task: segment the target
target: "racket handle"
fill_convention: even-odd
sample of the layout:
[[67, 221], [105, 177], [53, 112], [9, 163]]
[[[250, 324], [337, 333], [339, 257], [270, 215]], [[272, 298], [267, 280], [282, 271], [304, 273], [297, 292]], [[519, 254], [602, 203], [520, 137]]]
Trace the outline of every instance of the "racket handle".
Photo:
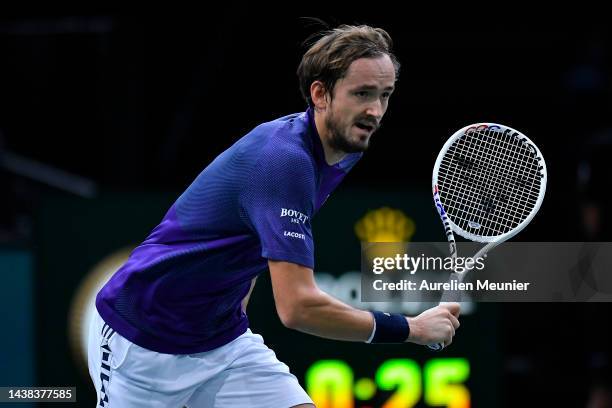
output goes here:
[[439, 351], [443, 349], [444, 347], [442, 343], [435, 343], [437, 344], [433, 344], [427, 345], [428, 348], [433, 351]]

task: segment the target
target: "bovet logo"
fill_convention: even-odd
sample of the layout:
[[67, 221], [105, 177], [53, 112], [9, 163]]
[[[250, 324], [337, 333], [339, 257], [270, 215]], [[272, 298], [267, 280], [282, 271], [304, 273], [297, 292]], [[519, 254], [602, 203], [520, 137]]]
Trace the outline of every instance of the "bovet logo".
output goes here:
[[310, 218], [308, 216], [298, 211], [291, 209], [281, 208], [281, 212], [280, 217], [290, 217], [292, 218], [292, 222], [305, 224], [304, 223]]

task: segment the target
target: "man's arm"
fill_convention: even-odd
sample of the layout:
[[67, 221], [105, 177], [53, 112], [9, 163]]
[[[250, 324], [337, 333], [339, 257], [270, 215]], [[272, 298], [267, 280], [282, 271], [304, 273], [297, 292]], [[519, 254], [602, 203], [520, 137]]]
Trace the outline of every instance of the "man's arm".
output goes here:
[[[312, 269], [293, 263], [269, 260], [269, 264], [276, 308], [282, 323], [289, 328], [326, 338], [349, 341], [366, 341], [371, 335], [374, 322], [373, 316], [370, 312], [357, 309], [345, 304], [322, 291], [317, 287]], [[406, 341], [422, 344], [432, 344], [440, 342], [447, 346], [451, 343], [456, 329], [459, 325], [457, 318], [459, 314], [459, 304], [452, 303], [430, 309], [413, 318], [407, 318], [410, 326], [410, 335]]]

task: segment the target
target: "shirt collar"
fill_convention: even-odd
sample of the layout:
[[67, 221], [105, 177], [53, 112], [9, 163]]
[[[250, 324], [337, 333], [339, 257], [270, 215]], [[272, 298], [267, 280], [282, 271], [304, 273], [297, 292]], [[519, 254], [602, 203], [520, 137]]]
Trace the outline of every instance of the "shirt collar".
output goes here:
[[311, 138], [312, 138], [313, 153], [316, 161], [319, 167], [329, 167], [325, 159], [325, 155], [320, 136], [316, 127], [314, 116], [314, 112], [312, 108], [308, 107], [306, 111], [306, 118], [309, 125]]

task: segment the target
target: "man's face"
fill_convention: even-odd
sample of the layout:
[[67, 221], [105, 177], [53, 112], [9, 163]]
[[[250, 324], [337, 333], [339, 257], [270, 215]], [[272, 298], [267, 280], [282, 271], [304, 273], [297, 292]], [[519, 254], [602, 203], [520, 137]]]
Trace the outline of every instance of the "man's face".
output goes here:
[[388, 54], [375, 58], [361, 58], [352, 62], [345, 76], [336, 82], [333, 92], [333, 97], [328, 106], [325, 118], [325, 123], [330, 135], [329, 142], [332, 148], [348, 153], [361, 152], [368, 148], [370, 137], [380, 125], [381, 120], [387, 109], [389, 98], [394, 89], [395, 79], [395, 70], [392, 62]]

